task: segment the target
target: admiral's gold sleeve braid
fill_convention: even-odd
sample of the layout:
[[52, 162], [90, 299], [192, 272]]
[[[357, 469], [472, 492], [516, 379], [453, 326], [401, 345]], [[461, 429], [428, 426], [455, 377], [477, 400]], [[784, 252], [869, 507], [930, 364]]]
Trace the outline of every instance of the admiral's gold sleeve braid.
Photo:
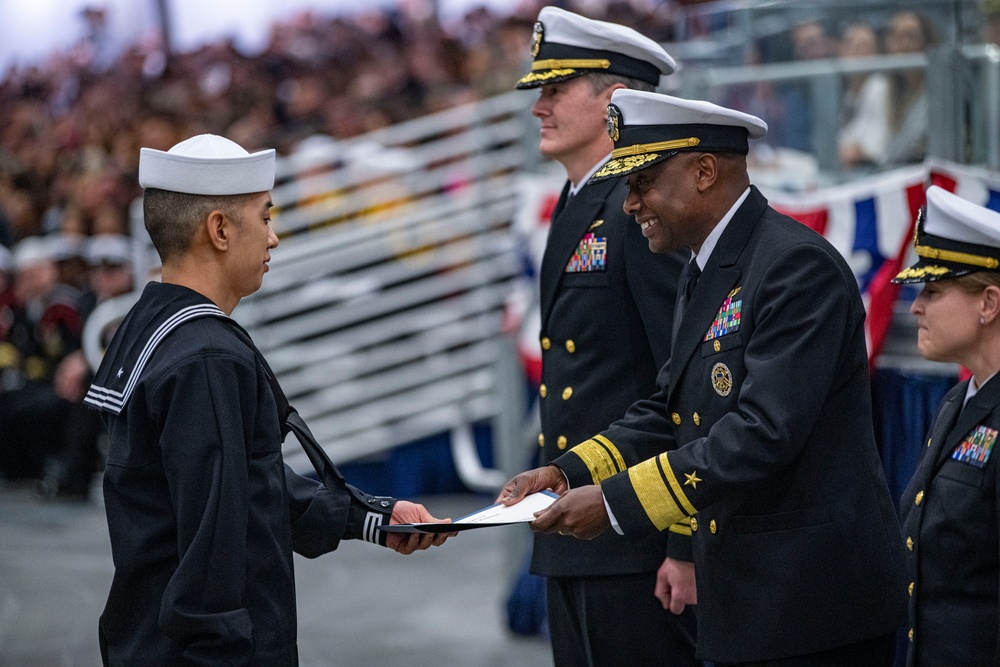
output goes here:
[[578, 456], [584, 463], [590, 472], [595, 485], [608, 478], [626, 469], [625, 462], [619, 451], [612, 442], [603, 436], [598, 435], [572, 448], [570, 452]]
[[660, 532], [667, 529], [681, 520], [696, 513], [696, 509], [690, 502], [676, 478], [671, 467], [666, 452], [628, 469], [629, 477], [636, 496], [651, 522]]

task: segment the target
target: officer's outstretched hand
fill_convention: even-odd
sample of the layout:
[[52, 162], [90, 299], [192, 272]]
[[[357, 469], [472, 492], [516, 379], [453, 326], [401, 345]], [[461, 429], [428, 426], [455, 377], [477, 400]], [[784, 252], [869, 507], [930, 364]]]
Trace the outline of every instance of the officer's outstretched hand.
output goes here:
[[[423, 533], [404, 534], [400, 533], [388, 533], [386, 545], [400, 554], [408, 555], [420, 550], [425, 550], [432, 546], [440, 546], [447, 538], [458, 534], [454, 533], [435, 534]], [[450, 523], [451, 519], [438, 519], [432, 516], [423, 505], [417, 504], [399, 499], [395, 504], [390, 520], [390, 525], [405, 523]]]
[[566, 480], [562, 472], [556, 466], [545, 466], [521, 473], [508, 482], [501, 491], [496, 501], [508, 506], [518, 503], [527, 495], [548, 489], [559, 495], [563, 494], [569, 489]]
[[533, 514], [537, 518], [529, 524], [532, 530], [547, 533], [557, 533], [563, 535], [572, 535], [581, 539], [589, 540], [603, 533], [611, 524], [604, 502], [602, 488], [598, 485], [587, 485], [568, 491], [547, 508]]

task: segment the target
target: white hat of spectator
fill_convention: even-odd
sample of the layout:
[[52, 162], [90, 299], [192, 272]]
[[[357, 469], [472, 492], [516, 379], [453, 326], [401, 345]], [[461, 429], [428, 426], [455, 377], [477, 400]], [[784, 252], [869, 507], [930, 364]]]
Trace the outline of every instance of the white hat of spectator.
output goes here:
[[131, 262], [131, 243], [128, 237], [118, 234], [101, 234], [89, 238], [86, 245], [86, 260], [92, 266], [105, 265], [123, 265]]
[[13, 255], [13, 262], [15, 271], [20, 271], [45, 262], [52, 261], [51, 242], [47, 237], [35, 236], [29, 236], [18, 242], [12, 249]]
[[86, 237], [82, 234], [64, 233], [60, 233], [50, 237], [50, 244], [51, 258], [57, 261], [61, 261], [74, 258], [84, 257], [84, 245]]
[[980, 271], [1000, 271], [1000, 213], [972, 203], [937, 186], [930, 186], [926, 194], [926, 205], [922, 207], [916, 222], [914, 245], [919, 261], [902, 271], [891, 281], [898, 284], [928, 282], [958, 277]]
[[166, 152], [143, 147], [140, 152], [139, 181], [142, 188], [153, 188], [182, 193], [201, 195], [231, 195], [264, 192], [273, 188], [275, 177], [275, 149], [268, 149], [251, 154], [236, 143], [219, 135], [201, 134], [190, 138], [177, 144]]
[[608, 109], [608, 132], [614, 144], [611, 158], [593, 177], [592, 182], [625, 175], [648, 167], [682, 152], [727, 153], [747, 154], [749, 150], [748, 140], [763, 137], [767, 131], [767, 124], [755, 116], [699, 100], [688, 100], [667, 95], [622, 89], [614, 90]]
[[389, 147], [373, 140], [365, 140], [349, 146], [344, 153], [344, 160], [361, 174], [378, 177], [400, 175], [414, 171], [420, 168], [422, 164], [418, 157], [406, 147]]
[[612, 23], [589, 19], [555, 7], [548, 6], [541, 9], [534, 27], [531, 45], [532, 70], [518, 81], [515, 88], [524, 89], [557, 83], [593, 72], [604, 72], [638, 79], [657, 86], [661, 76], [673, 73], [678, 68], [675, 60], [655, 41], [630, 28]]
[[330, 168], [340, 159], [340, 145], [333, 137], [323, 134], [312, 134], [299, 141], [292, 153], [287, 158], [294, 169], [305, 170], [323, 167]]
[[14, 265], [14, 260], [12, 252], [4, 245], [0, 244], [0, 271], [8, 273], [12, 272]]

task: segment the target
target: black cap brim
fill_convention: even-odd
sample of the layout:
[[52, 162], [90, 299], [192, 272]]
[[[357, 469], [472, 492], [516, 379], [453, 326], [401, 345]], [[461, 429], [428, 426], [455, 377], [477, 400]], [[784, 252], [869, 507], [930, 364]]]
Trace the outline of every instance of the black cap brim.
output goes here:
[[937, 260], [929, 261], [921, 259], [909, 267], [902, 270], [890, 281], [894, 284], [911, 284], [931, 282], [956, 278], [976, 272], [977, 269], [965, 265]]
[[515, 89], [532, 89], [548, 85], [560, 83], [575, 78], [582, 76], [593, 70], [582, 70], [571, 68], [562, 68], [558, 69], [533, 70], [521, 78], [515, 85]]
[[594, 175], [588, 183], [595, 183], [615, 178], [619, 178], [655, 165], [677, 155], [680, 151], [674, 150], [660, 153], [650, 153], [609, 159]]

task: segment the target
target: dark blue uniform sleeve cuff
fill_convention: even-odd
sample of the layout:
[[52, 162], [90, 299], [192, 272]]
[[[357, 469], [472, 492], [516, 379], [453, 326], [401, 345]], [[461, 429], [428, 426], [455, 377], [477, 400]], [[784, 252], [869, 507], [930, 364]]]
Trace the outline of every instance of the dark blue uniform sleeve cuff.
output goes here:
[[672, 528], [668, 536], [667, 547], [667, 557], [677, 560], [693, 562], [693, 540], [692, 536], [674, 532]]
[[388, 533], [377, 529], [382, 525], [388, 525], [397, 499], [389, 497], [369, 495], [350, 485], [346, 485], [352, 496], [348, 516], [347, 527], [345, 537], [352, 539], [361, 539], [385, 547]]
[[581, 458], [572, 452], [568, 452], [555, 460], [550, 464], [560, 469], [566, 477], [569, 484], [570, 488], [578, 488], [584, 486], [593, 484], [593, 477], [589, 469]]
[[635, 543], [659, 532], [655, 526], [648, 517], [645, 510], [633, 491], [630, 478], [626, 471], [604, 480], [601, 484], [605, 499], [613, 511], [618, 524], [625, 536], [630, 542]]

